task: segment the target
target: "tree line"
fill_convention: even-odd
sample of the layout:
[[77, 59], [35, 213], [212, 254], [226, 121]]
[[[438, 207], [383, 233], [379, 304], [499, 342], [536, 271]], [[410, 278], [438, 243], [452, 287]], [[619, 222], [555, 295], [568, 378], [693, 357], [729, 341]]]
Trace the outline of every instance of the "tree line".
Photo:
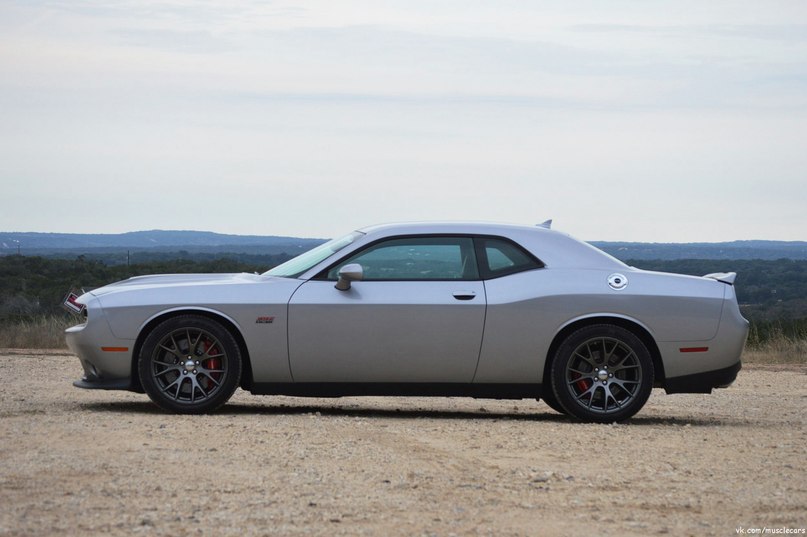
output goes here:
[[189, 256], [129, 265], [107, 264], [99, 260], [79, 256], [74, 259], [47, 258], [36, 256], [0, 256], [0, 322], [45, 314], [60, 314], [62, 301], [69, 289], [91, 289], [135, 276], [150, 274], [262, 272], [290, 258], [285, 254], [263, 256], [262, 263], [243, 262], [234, 257], [223, 257], [205, 260], [194, 259]]
[[[149, 274], [262, 272], [292, 257], [284, 253], [275, 255], [231, 254], [211, 259], [207, 256], [177, 252], [171, 259], [160, 259], [128, 265], [109, 263], [84, 256], [68, 259], [13, 255], [0, 257], [0, 322], [23, 320], [40, 315], [58, 315], [62, 313], [61, 302], [69, 289], [91, 289], [134, 276]], [[751, 338], [761, 341], [778, 335], [807, 340], [807, 261], [786, 259], [772, 260], [715, 260], [681, 259], [677, 260], [627, 260], [628, 264], [644, 269], [695, 275], [702, 275], [713, 272], [735, 271], [739, 274], [735, 286], [742, 313], [753, 323]]]

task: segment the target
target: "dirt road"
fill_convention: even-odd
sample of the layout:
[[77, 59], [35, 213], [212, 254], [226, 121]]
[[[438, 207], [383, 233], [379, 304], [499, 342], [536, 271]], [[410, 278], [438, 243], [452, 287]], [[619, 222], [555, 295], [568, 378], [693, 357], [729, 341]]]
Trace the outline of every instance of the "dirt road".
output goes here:
[[656, 389], [644, 410], [627, 424], [595, 425], [573, 423], [536, 401], [496, 401], [455, 398], [370, 398], [312, 399], [252, 396], [240, 391], [222, 411], [212, 416], [187, 417], [161, 413], [141, 394], [78, 390], [69, 384], [81, 374], [77, 358], [64, 354], [0, 351], [0, 535], [518, 535], [605, 534], [736, 535], [737, 528], [806, 528], [807, 517], [807, 367], [746, 367], [733, 387], [708, 395], [667, 395]]

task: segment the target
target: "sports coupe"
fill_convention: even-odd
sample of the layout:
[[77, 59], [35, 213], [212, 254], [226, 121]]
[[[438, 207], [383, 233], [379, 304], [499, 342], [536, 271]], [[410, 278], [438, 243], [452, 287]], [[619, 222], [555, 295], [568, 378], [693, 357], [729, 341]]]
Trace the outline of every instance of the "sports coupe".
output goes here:
[[67, 344], [81, 361], [85, 376], [73, 384], [79, 388], [143, 391], [162, 409], [180, 413], [208, 413], [224, 405], [239, 386], [255, 394], [329, 397], [363, 395], [431, 396], [464, 396], [501, 399], [540, 398], [557, 411], [587, 422], [612, 422], [628, 419], [642, 408], [655, 385], [671, 393], [708, 393], [735, 381], [749, 324], [740, 314], [733, 285], [736, 273], [722, 273], [696, 277], [635, 269], [588, 244], [542, 225], [533, 227], [479, 223], [408, 223], [371, 226], [325, 243], [262, 274], [160, 275], [135, 277], [70, 298], [70, 305], [84, 316], [83, 323], [66, 330]]

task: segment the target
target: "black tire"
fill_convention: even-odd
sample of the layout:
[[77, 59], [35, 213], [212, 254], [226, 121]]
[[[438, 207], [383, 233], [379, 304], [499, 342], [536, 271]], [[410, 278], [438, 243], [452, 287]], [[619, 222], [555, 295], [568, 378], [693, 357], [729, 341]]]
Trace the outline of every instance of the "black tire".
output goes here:
[[608, 423], [625, 420], [636, 414], [645, 404], [651, 392], [654, 379], [653, 361], [648, 350], [640, 338], [627, 329], [613, 325], [600, 324], [584, 327], [570, 334], [559, 347], [553, 359], [550, 374], [553, 394], [561, 407], [570, 415], [587, 422]]
[[564, 415], [568, 414], [564, 408], [559, 404], [555, 397], [552, 391], [550, 386], [542, 395], [542, 397], [538, 400], [543, 400], [548, 406], [557, 412]]
[[200, 315], [181, 315], [167, 320], [156, 326], [147, 336], [141, 348], [138, 359], [138, 369], [141, 385], [154, 403], [166, 410], [177, 413], [192, 414], [212, 412], [226, 403], [239, 385], [242, 368], [242, 360], [238, 346], [230, 331], [214, 320]]

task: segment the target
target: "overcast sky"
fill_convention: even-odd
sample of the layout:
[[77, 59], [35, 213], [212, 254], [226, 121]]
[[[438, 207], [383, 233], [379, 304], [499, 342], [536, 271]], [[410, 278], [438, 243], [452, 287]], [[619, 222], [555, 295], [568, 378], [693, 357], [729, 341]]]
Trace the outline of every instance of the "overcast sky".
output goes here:
[[583, 239], [675, 242], [747, 239], [807, 240], [807, 1], [556, 1], [348, 1], [268, 2], [4, 0], [0, 6], [0, 231], [121, 232], [147, 229], [192, 229], [241, 234], [330, 237], [367, 224], [403, 220], [485, 220], [534, 224], [554, 217], [554, 227]]

